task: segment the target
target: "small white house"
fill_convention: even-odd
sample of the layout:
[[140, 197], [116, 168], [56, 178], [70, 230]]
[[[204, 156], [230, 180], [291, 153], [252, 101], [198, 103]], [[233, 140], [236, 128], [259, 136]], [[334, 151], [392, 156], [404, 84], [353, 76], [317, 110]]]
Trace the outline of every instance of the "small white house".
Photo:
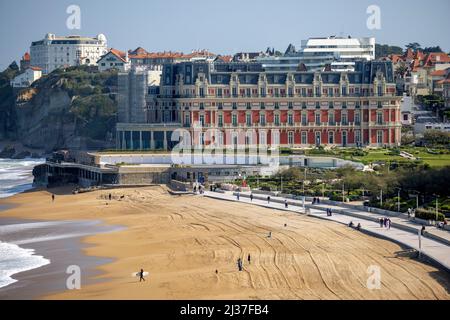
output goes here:
[[10, 85], [14, 88], [23, 88], [28, 87], [35, 81], [39, 79], [42, 75], [42, 69], [38, 67], [35, 67], [31, 66], [11, 80]]
[[109, 52], [102, 56], [97, 62], [98, 67], [99, 71], [105, 71], [111, 69], [116, 69], [123, 72], [128, 70], [130, 66], [130, 62], [128, 58], [128, 54], [115, 49], [111, 48]]
[[441, 131], [450, 132], [450, 123], [448, 122], [424, 122], [422, 123], [416, 123], [414, 127], [416, 133], [421, 134], [428, 130], [437, 130]]

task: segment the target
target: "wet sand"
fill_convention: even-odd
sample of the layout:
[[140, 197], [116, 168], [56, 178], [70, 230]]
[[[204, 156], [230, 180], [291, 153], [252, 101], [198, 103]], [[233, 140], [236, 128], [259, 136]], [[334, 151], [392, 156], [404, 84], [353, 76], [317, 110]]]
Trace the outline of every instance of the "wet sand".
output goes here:
[[16, 244], [23, 248], [34, 249], [34, 253], [50, 260], [50, 264], [12, 275], [12, 278], [18, 281], [0, 289], [0, 299], [35, 299], [53, 293], [67, 290], [66, 281], [70, 274], [66, 273], [69, 266], [75, 265], [81, 268], [81, 284], [97, 283], [96, 277], [102, 273], [96, 267], [110, 262], [114, 259], [97, 257], [86, 255], [84, 251], [89, 245], [81, 241], [82, 235], [119, 230], [119, 227], [98, 226], [99, 221], [73, 221], [55, 222], [48, 225], [39, 221], [18, 219], [2, 218], [0, 213], [0, 241]]
[[[450, 278], [448, 273], [416, 260], [410, 251], [392, 242], [367, 235], [339, 224], [297, 214], [237, 203], [209, 199], [198, 196], [170, 196], [164, 186], [131, 189], [118, 189], [73, 195], [64, 190], [56, 190], [56, 201], [52, 204], [50, 195], [46, 190], [23, 193], [0, 202], [18, 205], [0, 214], [7, 217], [47, 220], [100, 220], [110, 225], [123, 225], [127, 228], [113, 233], [97, 234], [83, 238], [83, 243], [91, 245], [82, 251], [90, 256], [112, 258], [112, 262], [97, 267], [101, 273], [96, 279], [105, 281], [81, 286], [81, 290], [63, 290], [54, 294], [44, 294], [39, 298], [50, 299], [446, 299], [450, 298]], [[381, 268], [381, 289], [368, 289], [366, 285], [369, 275], [368, 268], [374, 265]], [[146, 282], [140, 283], [131, 274], [142, 268], [150, 273]], [[236, 261], [240, 257], [244, 262], [244, 272], [237, 271]], [[113, 197], [112, 201], [106, 200], [110, 191]], [[247, 262], [247, 254], [251, 254], [251, 264]], [[272, 239], [266, 236], [272, 231]]]

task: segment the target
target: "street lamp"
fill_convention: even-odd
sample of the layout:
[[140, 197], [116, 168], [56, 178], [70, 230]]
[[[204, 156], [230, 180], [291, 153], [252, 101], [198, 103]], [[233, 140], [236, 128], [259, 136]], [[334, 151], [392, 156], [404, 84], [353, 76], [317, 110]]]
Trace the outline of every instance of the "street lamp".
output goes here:
[[305, 166], [304, 174], [303, 187], [302, 185], [303, 190], [302, 193], [303, 191], [303, 196], [306, 197], [305, 192], [305, 188], [306, 174], [306, 168]]
[[436, 195], [436, 225], [438, 221], [438, 197], [440, 196]]
[[380, 208], [382, 208], [383, 204], [383, 191], [381, 188], [380, 193]]
[[398, 210], [396, 211], [400, 212], [400, 192], [401, 188], [397, 187], [395, 188], [398, 189], [397, 204], [397, 208]]

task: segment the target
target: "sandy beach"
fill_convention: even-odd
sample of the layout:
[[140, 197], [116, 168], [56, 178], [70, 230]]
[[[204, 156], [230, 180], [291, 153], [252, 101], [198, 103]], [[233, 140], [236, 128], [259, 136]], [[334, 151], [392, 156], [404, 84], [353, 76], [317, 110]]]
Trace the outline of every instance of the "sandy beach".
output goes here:
[[[392, 242], [367, 235], [339, 224], [293, 213], [274, 210], [238, 203], [215, 200], [192, 195], [171, 196], [163, 186], [104, 191], [71, 195], [68, 189], [50, 189], [57, 195], [54, 204], [47, 189], [26, 192], [0, 201], [0, 205], [13, 205], [0, 214], [7, 218], [57, 221], [62, 220], [100, 220], [107, 225], [124, 226], [122, 230], [83, 237], [83, 243], [89, 245], [82, 250], [87, 255], [102, 258], [110, 258], [112, 262], [97, 266], [101, 274], [91, 277], [102, 282], [82, 285], [81, 290], [65, 290], [57, 292], [47, 292], [39, 297], [43, 299], [446, 299], [450, 299], [450, 277], [447, 273], [413, 258], [410, 251]], [[381, 289], [370, 289], [366, 287], [369, 266], [380, 266], [381, 274]], [[142, 268], [150, 273], [145, 283], [130, 275]], [[244, 271], [238, 272], [235, 262], [240, 256], [244, 262]], [[251, 254], [251, 264], [247, 262], [247, 254]], [[114, 197], [108, 201], [109, 192]], [[270, 230], [273, 237], [267, 237]]]

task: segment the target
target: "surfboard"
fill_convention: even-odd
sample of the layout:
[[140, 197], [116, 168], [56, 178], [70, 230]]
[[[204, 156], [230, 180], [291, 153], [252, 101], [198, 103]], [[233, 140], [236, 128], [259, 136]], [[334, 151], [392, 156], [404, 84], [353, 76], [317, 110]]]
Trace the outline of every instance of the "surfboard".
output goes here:
[[[140, 276], [140, 272], [135, 272], [134, 274], [133, 272], [131, 276], [134, 277], [138, 277]], [[143, 276], [144, 274], [144, 277], [149, 275], [149, 273], [144, 271]]]

